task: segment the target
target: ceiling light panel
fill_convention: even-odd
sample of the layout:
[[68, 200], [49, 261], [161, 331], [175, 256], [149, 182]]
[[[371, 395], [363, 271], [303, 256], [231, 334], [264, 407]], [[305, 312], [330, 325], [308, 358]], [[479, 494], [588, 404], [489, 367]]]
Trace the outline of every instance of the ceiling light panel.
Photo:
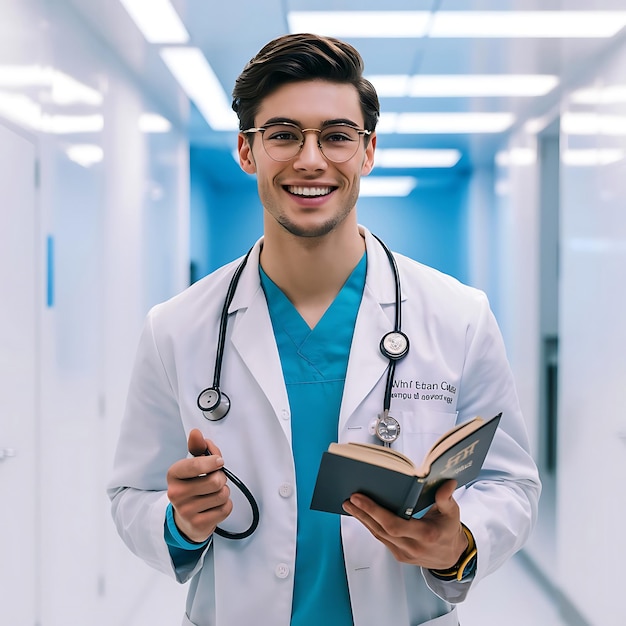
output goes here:
[[571, 94], [571, 101], [578, 104], [594, 105], [609, 104], [616, 104], [626, 102], [626, 85], [609, 85], [596, 88], [589, 88], [577, 90]]
[[561, 118], [561, 131], [566, 134], [573, 135], [598, 135], [621, 136], [626, 135], [626, 116], [594, 113], [582, 113], [566, 112]]
[[335, 37], [392, 38], [405, 38], [422, 37], [426, 35], [432, 14], [426, 11], [315, 11], [306, 12], [293, 11], [288, 13], [288, 25], [291, 33], [306, 32], [312, 32]]
[[224, 90], [221, 84], [209, 63], [199, 48], [185, 47], [163, 48], [160, 52], [162, 58], [186, 94], [194, 103], [209, 125], [215, 130], [233, 131], [238, 129], [238, 121]]
[[170, 0], [119, 0], [145, 38], [150, 43], [175, 44], [183, 44], [189, 42], [189, 35], [179, 16], [171, 4]]
[[394, 113], [388, 114], [382, 113], [377, 131], [378, 134], [390, 133], [453, 134], [496, 133], [506, 131], [513, 125], [515, 118], [512, 113]]
[[167, 119], [160, 115], [155, 113], [149, 113], [145, 112], [140, 115], [138, 122], [138, 127], [140, 132], [152, 134], [155, 133], [168, 133], [171, 129], [171, 123]]
[[578, 167], [595, 167], [619, 162], [625, 158], [625, 152], [620, 149], [569, 149], [562, 152], [561, 157], [561, 161], [566, 165]]
[[457, 164], [461, 157], [461, 153], [455, 149], [441, 149], [437, 150], [419, 149], [377, 149], [375, 153], [375, 163], [377, 167], [388, 168], [450, 168]]
[[295, 11], [288, 14], [289, 32], [313, 32], [338, 37], [347, 37], [407, 38], [424, 36], [444, 38], [606, 38], [614, 36], [626, 25], [626, 11], [439, 11], [435, 13], [424, 11], [322, 11], [300, 12]]
[[376, 75], [367, 77], [375, 87], [379, 97], [413, 97], [417, 98], [436, 97], [533, 97], [546, 95], [558, 85], [559, 81], [558, 76], [548, 75], [475, 75]]
[[104, 157], [104, 151], [99, 145], [93, 144], [72, 144], [65, 149], [65, 152], [69, 159], [83, 167], [88, 168], [102, 161]]
[[34, 87], [42, 87], [48, 90], [42, 97], [55, 104], [63, 105], [74, 104], [85, 104], [95, 106], [102, 105], [103, 97], [101, 93], [70, 76], [50, 66], [30, 65], [0, 65], [0, 86], [16, 89], [24, 89]]
[[626, 23], [626, 11], [460, 11], [442, 11], [434, 16], [430, 37], [465, 38], [609, 38], [618, 33]]
[[367, 176], [360, 179], [360, 197], [401, 197], [408, 196], [417, 184], [417, 179], [412, 177]]

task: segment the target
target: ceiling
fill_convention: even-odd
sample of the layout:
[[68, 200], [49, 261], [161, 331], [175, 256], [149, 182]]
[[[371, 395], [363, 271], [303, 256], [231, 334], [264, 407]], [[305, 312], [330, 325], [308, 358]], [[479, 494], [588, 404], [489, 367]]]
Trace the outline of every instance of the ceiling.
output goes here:
[[[484, 133], [379, 133], [378, 148], [417, 148], [458, 149], [462, 156], [453, 168], [375, 169], [377, 175], [411, 174], [421, 181], [442, 184], [483, 164], [490, 164], [509, 133], [529, 119], [554, 112], [562, 93], [584, 78], [586, 70], [601, 61], [603, 55], [626, 38], [626, 28], [611, 38], [466, 38], [425, 36], [396, 38], [360, 37], [342, 37], [357, 47], [365, 61], [366, 75], [399, 74], [419, 75], [524, 74], [553, 75], [559, 77], [559, 85], [542, 97], [381, 97], [382, 113], [459, 112], [512, 112], [515, 121], [507, 131]], [[602, 10], [625, 10], [624, 0], [595, 0], [591, 7], [589, 0], [307, 0], [171, 0], [189, 34], [188, 45], [200, 48], [212, 67], [228, 97], [242, 67], [267, 41], [289, 31], [287, 12], [328, 10], [357, 11], [429, 11], [436, 13], [451, 11]], [[214, 131], [193, 105], [186, 106], [187, 100], [159, 53], [164, 45], [147, 43], [118, 0], [67, 0], [105, 43], [113, 49], [170, 120], [187, 131], [192, 147], [212, 166], [206, 171], [216, 185], [230, 185], [246, 178], [231, 156], [236, 142], [236, 131]]]

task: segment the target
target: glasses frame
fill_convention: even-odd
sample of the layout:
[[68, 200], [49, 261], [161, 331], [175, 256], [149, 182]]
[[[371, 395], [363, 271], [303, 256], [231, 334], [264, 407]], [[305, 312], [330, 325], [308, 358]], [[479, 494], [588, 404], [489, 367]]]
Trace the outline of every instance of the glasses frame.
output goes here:
[[[287, 162], [298, 157], [301, 153], [304, 145], [306, 132], [314, 132], [318, 133], [318, 137], [317, 144], [321, 154], [326, 160], [335, 163], [345, 163], [355, 156], [358, 150], [358, 145], [352, 155], [345, 159], [338, 161], [329, 157], [325, 154], [320, 141], [321, 133], [328, 128], [345, 127], [355, 130], [360, 137], [371, 136], [372, 130], [362, 129], [347, 123], [341, 122], [330, 124], [326, 127], [321, 129], [311, 128], [302, 128], [296, 124], [289, 122], [274, 122], [265, 126], [258, 127], [254, 127], [241, 131], [244, 134], [261, 133], [263, 147], [267, 155], [273, 160], [277, 162]], [[278, 159], [269, 154], [264, 141], [264, 133], [269, 129], [276, 126], [286, 126], [296, 129], [301, 133], [303, 137], [297, 152], [293, 156], [286, 159]]]

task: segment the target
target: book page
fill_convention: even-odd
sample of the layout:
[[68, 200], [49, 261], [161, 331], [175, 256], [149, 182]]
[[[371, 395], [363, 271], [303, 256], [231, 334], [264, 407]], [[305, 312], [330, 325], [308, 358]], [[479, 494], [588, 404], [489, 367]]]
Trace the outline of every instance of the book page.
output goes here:
[[415, 466], [411, 459], [398, 451], [375, 444], [352, 442], [344, 444], [331, 443], [328, 449], [331, 453], [387, 468], [408, 475], [415, 475]]

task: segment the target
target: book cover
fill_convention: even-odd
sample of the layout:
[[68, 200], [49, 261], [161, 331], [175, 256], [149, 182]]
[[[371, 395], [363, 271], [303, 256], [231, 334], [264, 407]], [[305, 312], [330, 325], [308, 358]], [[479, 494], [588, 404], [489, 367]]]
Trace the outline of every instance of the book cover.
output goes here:
[[460, 487], [474, 480], [479, 473], [498, 426], [501, 413], [488, 420], [477, 418], [456, 427], [447, 433], [436, 442], [421, 464], [417, 466], [407, 457], [391, 449], [360, 443], [333, 444], [323, 453], [310, 508], [316, 510], [347, 515], [341, 505], [354, 493], [362, 493], [389, 510], [406, 519], [434, 503], [436, 490], [446, 480], [455, 479]]

